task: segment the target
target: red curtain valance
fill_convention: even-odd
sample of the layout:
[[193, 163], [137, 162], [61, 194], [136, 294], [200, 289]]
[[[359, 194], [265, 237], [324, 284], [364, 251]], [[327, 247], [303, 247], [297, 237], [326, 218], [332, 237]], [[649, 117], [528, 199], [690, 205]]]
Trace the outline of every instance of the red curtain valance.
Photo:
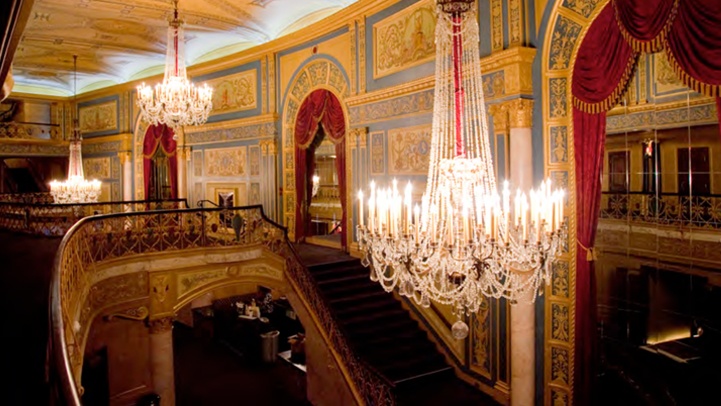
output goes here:
[[166, 125], [153, 125], [148, 128], [144, 139], [143, 152], [144, 157], [151, 159], [157, 150], [158, 146], [161, 146], [164, 152], [168, 156], [174, 156], [176, 152], [177, 144], [173, 138], [174, 132], [171, 128]]
[[613, 107], [624, 90], [634, 66], [636, 52], [655, 52], [665, 48], [670, 63], [685, 84], [696, 91], [709, 96], [719, 96], [721, 85], [721, 2], [700, 0], [612, 0], [601, 12], [589, 29], [579, 50], [574, 66], [572, 91], [574, 106], [587, 113], [598, 113], [607, 111]]
[[657, 52], [663, 48], [665, 39], [675, 16], [679, 0], [646, 0], [642, 2], [635, 0], [614, 0], [612, 3], [619, 28], [624, 37], [636, 52]]
[[720, 96], [721, 76], [721, 2], [704, 0], [679, 0], [678, 14], [666, 40], [667, 54], [670, 62], [683, 82], [689, 87], [700, 93], [710, 96]]
[[578, 51], [573, 71], [572, 90], [575, 107], [585, 112], [596, 113], [607, 111], [616, 104], [633, 72], [637, 55], [624, 39], [618, 28], [612, 8], [607, 6], [600, 14], [589, 29]]
[[342, 140], [345, 133], [345, 120], [343, 110], [339, 100], [330, 91], [323, 89], [319, 89], [310, 93], [302, 103], [296, 118], [295, 133], [295, 141], [297, 146], [303, 149], [307, 148], [314, 138], [318, 130], [318, 126], [322, 124], [325, 134], [336, 144]]
[[171, 198], [177, 198], [177, 156], [176, 154], [177, 142], [173, 139], [174, 133], [173, 129], [164, 124], [162, 125], [154, 125], [147, 128], [143, 143], [143, 158], [144, 180], [144, 191], [146, 200], [150, 200], [149, 191], [150, 193], [150, 184], [152, 173], [152, 160], [158, 148], [161, 147], [163, 152], [168, 156], [168, 162], [171, 187]]

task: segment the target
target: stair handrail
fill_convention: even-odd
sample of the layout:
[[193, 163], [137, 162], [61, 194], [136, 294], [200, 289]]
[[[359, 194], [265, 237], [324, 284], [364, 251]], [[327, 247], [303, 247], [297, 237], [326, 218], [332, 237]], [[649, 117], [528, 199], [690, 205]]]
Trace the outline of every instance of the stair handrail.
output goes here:
[[[59, 402], [71, 405], [80, 405], [83, 352], [89, 326], [88, 312], [84, 311], [92, 273], [100, 262], [125, 256], [172, 250], [260, 244], [272, 252], [285, 258], [286, 275], [298, 295], [310, 310], [316, 324], [358, 402], [370, 405], [393, 405], [394, 400], [391, 388], [381, 375], [358, 358], [351, 350], [342, 331], [331, 314], [310, 272], [302, 263], [287, 237], [287, 229], [265, 216], [261, 205], [241, 207], [163, 210], [151, 212], [124, 212], [83, 218], [72, 226], [60, 243], [54, 262], [50, 294], [50, 336], [48, 352], [49, 356], [51, 387], [58, 394]], [[133, 243], [141, 238], [142, 244]]]
[[[327, 338], [333, 342], [329, 347], [334, 348], [341, 360], [345, 360], [351, 377], [358, 387], [366, 404], [371, 405], [395, 405], [395, 399], [393, 392], [394, 384], [375, 368], [357, 355], [348, 343], [346, 330], [336, 322], [337, 318], [331, 308], [327, 305], [327, 301], [321, 292], [317, 282], [308, 269], [302, 264], [302, 260], [289, 240], [287, 245], [290, 255], [295, 259], [289, 266], [299, 267], [297, 270], [298, 278], [302, 281], [301, 288], [306, 286], [305, 297], [314, 297], [314, 302], [309, 304], [315, 314], [319, 316], [326, 332], [335, 332]], [[347, 360], [353, 360], [349, 364]]]

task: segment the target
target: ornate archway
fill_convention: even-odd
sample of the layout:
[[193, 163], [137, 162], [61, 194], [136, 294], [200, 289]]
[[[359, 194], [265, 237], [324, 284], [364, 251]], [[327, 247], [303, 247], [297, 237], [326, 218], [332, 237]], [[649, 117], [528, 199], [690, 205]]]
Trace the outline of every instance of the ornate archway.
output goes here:
[[[350, 82], [343, 68], [334, 60], [330, 57], [316, 55], [303, 65], [300, 66], [293, 76], [283, 98], [282, 129], [283, 160], [282, 165], [283, 204], [283, 223], [288, 229], [289, 237], [295, 240], [296, 212], [296, 184], [295, 145], [294, 134], [299, 110], [302, 103], [309, 94], [318, 89], [328, 90], [339, 101], [344, 115], [346, 132], [349, 128], [349, 116], [344, 98], [350, 95]], [[346, 160], [346, 178], [351, 180], [350, 165], [350, 160]], [[346, 192], [345, 207], [351, 207], [350, 194]], [[351, 233], [347, 233], [345, 246], [349, 245], [349, 240]], [[349, 156], [349, 143], [346, 143], [346, 156]]]

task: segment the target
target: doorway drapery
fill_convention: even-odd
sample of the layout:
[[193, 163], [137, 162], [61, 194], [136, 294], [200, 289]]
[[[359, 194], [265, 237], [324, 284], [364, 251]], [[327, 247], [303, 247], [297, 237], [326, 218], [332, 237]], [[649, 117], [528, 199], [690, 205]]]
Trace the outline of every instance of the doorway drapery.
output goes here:
[[312, 181], [309, 175], [312, 169], [313, 154], [312, 145], [320, 125], [325, 135], [335, 144], [336, 162], [336, 167], [342, 211], [341, 228], [341, 246], [346, 247], [347, 220], [346, 199], [346, 176], [345, 135], [346, 127], [344, 113], [340, 102], [336, 96], [327, 89], [317, 89], [309, 94], [302, 103], [297, 114], [294, 132], [295, 150], [295, 186], [296, 190], [295, 213], [295, 238], [297, 242], [308, 235], [309, 222], [308, 211], [312, 189]]
[[153, 125], [149, 126], [144, 137], [143, 148], [144, 193], [145, 199], [150, 201], [149, 197], [152, 173], [152, 160], [159, 146], [167, 157], [168, 161], [171, 189], [171, 198], [177, 198], [177, 156], [176, 152], [177, 144], [173, 138], [174, 132], [171, 128], [164, 124], [162, 125]]
[[684, 84], [698, 92], [716, 98], [717, 109], [721, 118], [721, 102], [719, 90], [721, 86], [721, 3], [701, 0], [611, 0], [592, 23], [579, 48], [573, 71], [572, 85], [576, 186], [577, 234], [575, 347], [575, 404], [590, 404], [593, 398], [593, 379], [597, 355], [596, 330], [596, 299], [593, 248], [599, 213], [601, 194], [601, 179], [606, 127], [606, 112], [616, 105], [627, 86], [640, 52], [656, 52], [665, 48], [668, 61]]

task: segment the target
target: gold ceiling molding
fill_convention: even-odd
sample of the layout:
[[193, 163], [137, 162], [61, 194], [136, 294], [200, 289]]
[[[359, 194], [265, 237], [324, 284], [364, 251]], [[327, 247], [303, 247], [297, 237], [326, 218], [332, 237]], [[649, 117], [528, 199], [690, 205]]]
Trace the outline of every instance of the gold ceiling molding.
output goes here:
[[278, 116], [275, 112], [270, 114], [267, 114], [244, 118], [205, 124], [200, 126], [188, 126], [184, 128], [186, 134], [200, 133], [204, 132], [229, 129], [234, 128], [260, 124], [273, 123], [278, 120]]

